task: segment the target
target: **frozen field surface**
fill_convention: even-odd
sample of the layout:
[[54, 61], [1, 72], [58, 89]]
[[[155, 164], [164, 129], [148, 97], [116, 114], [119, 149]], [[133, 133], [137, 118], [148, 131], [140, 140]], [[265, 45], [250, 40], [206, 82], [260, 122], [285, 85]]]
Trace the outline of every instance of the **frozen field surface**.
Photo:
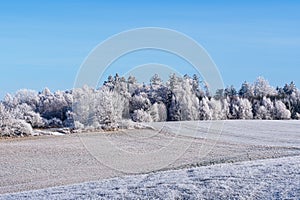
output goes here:
[[231, 163], [177, 170], [172, 170], [164, 172], [159, 172], [142, 175], [135, 175], [109, 179], [96, 182], [90, 182], [66, 186], [31, 191], [0, 196], [0, 199], [141, 199], [180, 199], [299, 199], [300, 195], [300, 156], [282, 158], [252, 161], [247, 161], [239, 163]]
[[[300, 121], [223, 121], [179, 122], [157, 123], [150, 124], [153, 128], [104, 133], [86, 133], [58, 136], [43, 136], [15, 139], [0, 139], [0, 194], [4, 194], [1, 198], [45, 198], [49, 197], [61, 199], [82, 197], [86, 198], [104, 195], [107, 199], [114, 197], [135, 197], [147, 195], [153, 197], [172, 198], [177, 196], [182, 197], [201, 197], [222, 198], [239, 196], [246, 198], [250, 195], [254, 198], [264, 197], [268, 198], [299, 198], [300, 182], [299, 172], [300, 166]], [[15, 192], [24, 192], [26, 193], [11, 194]]]

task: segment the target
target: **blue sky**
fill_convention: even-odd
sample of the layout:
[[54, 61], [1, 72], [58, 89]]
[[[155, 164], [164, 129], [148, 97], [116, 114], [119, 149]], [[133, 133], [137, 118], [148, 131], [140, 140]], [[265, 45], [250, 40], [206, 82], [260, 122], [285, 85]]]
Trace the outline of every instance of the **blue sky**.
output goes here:
[[[173, 29], [183, 33], [193, 38], [206, 49], [219, 68], [225, 84], [239, 87], [244, 80], [252, 82], [259, 76], [264, 76], [273, 85], [281, 85], [294, 80], [300, 88], [300, 5], [299, 1], [194, 1], [125, 1], [56, 1], [16, 1], [12, 0], [0, 3], [0, 97], [9, 92], [13, 92], [22, 88], [28, 88], [38, 90], [48, 87], [52, 90], [62, 90], [72, 88], [78, 70], [84, 59], [95, 46], [110, 36], [129, 29], [144, 27], [161, 27]], [[111, 73], [119, 71], [124, 64], [132, 65], [136, 64], [133, 57], [114, 67]], [[160, 62], [161, 58], [150, 53], [145, 62]], [[171, 66], [182, 72], [191, 72], [179, 61], [177, 66]], [[162, 59], [176, 65], [176, 59], [167, 58]]]

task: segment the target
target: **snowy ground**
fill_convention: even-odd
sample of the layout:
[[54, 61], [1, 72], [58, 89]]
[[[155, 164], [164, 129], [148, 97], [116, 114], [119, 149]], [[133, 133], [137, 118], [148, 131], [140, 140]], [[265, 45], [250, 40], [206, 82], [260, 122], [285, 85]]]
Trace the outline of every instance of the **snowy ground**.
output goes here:
[[[300, 121], [243, 121], [205, 122], [178, 122], [158, 123], [150, 124], [156, 129], [134, 130], [129, 130], [113, 133], [93, 133], [58, 136], [41, 136], [32, 138], [0, 140], [0, 193], [4, 194], [53, 187], [57, 187], [38, 191], [0, 196], [0, 198], [13, 198], [35, 195], [45, 198], [49, 196], [56, 198], [63, 197], [62, 191], [67, 192], [67, 197], [78, 197], [81, 193], [84, 197], [104, 194], [109, 200], [113, 194], [120, 198], [124, 194], [133, 195], [127, 197], [137, 197], [141, 195], [147, 195], [172, 198], [178, 196], [183, 197], [187, 196], [196, 198], [208, 195], [212, 198], [235, 197], [235, 195], [246, 198], [250, 195], [255, 198], [261, 196], [275, 198], [299, 196], [300, 185], [299, 181], [300, 155]], [[92, 181], [101, 181], [69, 186], [59, 188], [57, 186], [74, 184]], [[132, 174], [144, 174], [151, 173], [147, 175], [126, 176]], [[182, 169], [178, 171], [165, 171], [173, 169]], [[125, 177], [126, 178], [104, 179], [116, 177]], [[269, 160], [260, 159], [278, 158]]]
[[253, 161], [230, 164], [221, 164], [210, 166], [160, 172], [152, 173], [144, 175], [128, 176], [120, 178], [114, 178], [96, 182], [92, 182], [25, 192], [0, 196], [0, 199], [97, 199], [139, 199], [142, 197], [145, 199], [298, 199], [300, 196], [300, 156]]

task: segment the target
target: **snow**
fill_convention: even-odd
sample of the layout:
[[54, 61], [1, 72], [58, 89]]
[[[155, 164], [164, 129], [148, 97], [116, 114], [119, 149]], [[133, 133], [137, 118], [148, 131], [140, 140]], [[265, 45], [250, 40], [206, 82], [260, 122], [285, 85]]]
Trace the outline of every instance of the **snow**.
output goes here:
[[79, 184], [64, 186], [5, 195], [0, 196], [0, 199], [100, 199], [140, 199], [141, 197], [145, 199], [243, 199], [298, 199], [300, 196], [300, 156], [251, 161], [231, 164], [229, 163], [210, 166], [168, 171], [164, 172], [159, 172], [142, 175], [129, 176]]
[[180, 135], [193, 137], [207, 139], [217, 139], [223, 142], [239, 143], [256, 145], [285, 147], [296, 148], [300, 148], [300, 121], [294, 120], [226, 120], [222, 121], [195, 121], [173, 122], [163, 122], [155, 123], [151, 124], [154, 128], [159, 129], [163, 128], [176, 134]]
[[[299, 178], [300, 160], [300, 121], [260, 121], [256, 120], [238, 121], [206, 121], [184, 122], [158, 122], [146, 124], [147, 129], [135, 129], [112, 132], [70, 134], [58, 137], [52, 136], [43, 136], [19, 139], [0, 140], [0, 194], [8, 193], [5, 195], [1, 195], [0, 199], [9, 199], [28, 198], [32, 199], [45, 198], [57, 199], [70, 198], [95, 198], [104, 195], [105, 199], [117, 198], [121, 199], [125, 195], [129, 198], [147, 197], [151, 198], [172, 199], [176, 197], [185, 198], [197, 198], [207, 197], [213, 199], [223, 199], [228, 197], [241, 199], [256, 198], [290, 198], [298, 199], [300, 187]], [[130, 174], [145, 174], [134, 176]], [[24, 191], [26, 193], [11, 193]]]
[[65, 134], [55, 131], [41, 130], [34, 130], [32, 135], [36, 136], [45, 135], [50, 135], [61, 136], [65, 135]]

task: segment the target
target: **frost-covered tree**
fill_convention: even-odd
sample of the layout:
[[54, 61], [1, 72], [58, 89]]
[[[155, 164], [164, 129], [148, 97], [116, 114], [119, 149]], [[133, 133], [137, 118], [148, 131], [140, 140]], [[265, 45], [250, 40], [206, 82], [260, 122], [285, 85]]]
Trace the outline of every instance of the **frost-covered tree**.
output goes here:
[[[78, 124], [82, 124], [79, 126], [91, 126], [95, 117], [95, 107], [96, 97], [95, 90], [86, 85], [81, 88], [75, 88], [73, 91], [73, 97], [74, 101], [72, 107], [73, 114], [68, 113], [68, 117], [73, 117], [73, 125], [75, 128], [75, 123]], [[70, 122], [70, 118], [66, 118], [69, 120]]]
[[187, 77], [185, 77], [182, 82], [182, 93], [179, 93], [179, 99], [182, 112], [182, 119], [185, 120], [198, 120], [199, 118], [199, 100], [193, 91], [193, 82], [194, 82], [191, 78]]
[[187, 76], [183, 78], [177, 77], [175, 75], [171, 76], [169, 82], [168, 80], [167, 86], [172, 92], [173, 96], [172, 98], [172, 102], [169, 108], [169, 116], [172, 117], [171, 120], [183, 120], [181, 121], [188, 120], [195, 120], [199, 119], [199, 99], [193, 91], [194, 91], [193, 86], [194, 80]]
[[122, 119], [123, 112], [124, 108], [124, 97], [118, 93], [114, 91], [110, 91], [107, 87], [102, 87], [101, 89], [96, 92], [96, 102], [94, 110], [95, 108], [96, 119], [99, 124], [106, 129], [109, 128], [117, 128], [119, 123]]
[[30, 124], [32, 127], [37, 128], [44, 127], [45, 123], [45, 122], [37, 111], [38, 110], [39, 98], [36, 92], [32, 90], [24, 89], [17, 91], [15, 95], [13, 95], [7, 94], [4, 99], [3, 104], [5, 106], [9, 113], [11, 117], [17, 120], [22, 120]]
[[228, 115], [228, 119], [239, 119], [239, 112], [238, 97], [234, 96], [235, 97], [231, 97], [227, 96], [226, 101], [227, 99], [229, 110]]
[[135, 95], [130, 99], [130, 108], [131, 118], [132, 120], [137, 122], [141, 122], [142, 119], [146, 120], [147, 122], [154, 121], [160, 121], [159, 116], [158, 106], [157, 103], [152, 104], [149, 98], [148, 97], [147, 93], [143, 92], [140, 93]]
[[33, 111], [36, 111], [39, 100], [38, 96], [36, 91], [32, 90], [24, 89], [21, 90], [17, 91], [15, 95], [13, 97], [9, 97], [5, 98], [5, 103], [10, 104], [11, 107], [13, 103], [14, 108], [15, 106], [22, 104], [26, 104], [31, 107]]
[[242, 85], [240, 90], [239, 91], [239, 96], [243, 98], [248, 98], [246, 99], [251, 100], [254, 95], [254, 90], [253, 86], [249, 83], [248, 82], [244, 82]]
[[230, 97], [231, 98], [236, 96], [237, 94], [237, 92], [233, 85], [232, 85], [229, 87], [225, 88], [225, 89], [224, 93], [226, 97]]
[[182, 93], [181, 82], [182, 82], [182, 78], [177, 77], [175, 74], [171, 74], [168, 81], [167, 82], [167, 87], [171, 92], [172, 97], [171, 95], [170, 103], [168, 109], [168, 120], [171, 121], [180, 121], [181, 119], [181, 110], [179, 93]]
[[203, 82], [204, 94], [204, 95], [210, 98], [211, 97], [211, 93], [209, 83], [205, 81]]
[[169, 107], [168, 108], [168, 121], [180, 121], [181, 119], [181, 111], [179, 103], [175, 95], [173, 93], [172, 96]]
[[13, 136], [18, 136], [31, 135], [33, 132], [32, 127], [26, 121], [19, 119], [15, 119], [11, 114], [5, 107], [1, 102], [0, 105], [0, 136], [8, 136], [6, 137]]
[[290, 119], [291, 117], [291, 112], [286, 108], [285, 104], [278, 100], [275, 103], [274, 109], [275, 109], [274, 111], [275, 119], [281, 120], [282, 119]]
[[287, 95], [291, 95], [297, 91], [296, 84], [295, 86], [294, 82], [289, 83], [291, 84], [285, 84], [285, 85], [283, 89], [284, 93]]
[[199, 114], [200, 120], [223, 120], [227, 119], [227, 116], [229, 112], [229, 109], [228, 104], [226, 99], [217, 99], [211, 98], [209, 101], [209, 98], [205, 97], [200, 101], [199, 110]]
[[133, 96], [130, 101], [131, 114], [133, 112], [135, 111], [133, 110], [140, 110], [149, 111], [151, 106], [151, 103], [146, 93], [142, 92], [138, 94]]
[[129, 76], [127, 80], [127, 83], [128, 91], [130, 95], [134, 94], [136, 90], [138, 90], [141, 86], [142, 85], [138, 84], [137, 79], [133, 76]]
[[216, 90], [216, 92], [214, 98], [214, 99], [219, 100], [224, 98], [224, 89], [220, 89]]
[[171, 73], [173, 74], [170, 74], [169, 79], [167, 82], [167, 87], [172, 91], [178, 89], [178, 88], [180, 85], [180, 83], [182, 79], [178, 77], [177, 77], [175, 73]]
[[152, 122], [152, 118], [149, 112], [147, 112], [141, 109], [137, 110], [135, 110], [132, 115], [132, 120], [136, 122]]
[[300, 107], [300, 91], [298, 90], [293, 82], [289, 83], [291, 84], [284, 84], [286, 85], [282, 88], [279, 88], [277, 89], [282, 102], [286, 105], [287, 109], [291, 112], [291, 118], [295, 119], [299, 119]]
[[276, 92], [274, 88], [270, 86], [269, 82], [262, 77], [258, 77], [254, 84], [254, 95], [260, 98], [266, 97], [268, 96], [272, 96], [276, 95]]
[[255, 119], [262, 119], [269, 120], [273, 119], [274, 115], [274, 105], [270, 98], [264, 97], [263, 98], [260, 102], [260, 104], [258, 103], [256, 103], [254, 107], [255, 111], [254, 110], [255, 115]]
[[158, 122], [162, 121], [166, 121], [167, 119], [167, 111], [166, 106], [162, 103], [154, 103], [151, 107], [149, 112], [152, 119], [151, 121]]
[[161, 78], [156, 73], [150, 80], [150, 88], [149, 88], [143, 92], [147, 93], [148, 97], [152, 104], [157, 103], [163, 103], [166, 105], [170, 105], [171, 101], [171, 90], [168, 89], [163, 83]]
[[213, 118], [213, 113], [210, 108], [209, 101], [210, 100], [206, 97], [205, 97], [200, 101], [199, 110], [200, 120], [212, 120]]
[[167, 108], [165, 104], [163, 103], [157, 103], [159, 104], [155, 104], [157, 105], [157, 109], [158, 113], [159, 121], [167, 121]]
[[211, 116], [210, 117], [211, 119], [216, 120], [225, 120], [227, 117], [227, 111], [225, 101], [219, 100], [215, 100], [217, 99], [212, 98], [208, 103], [210, 111]]
[[160, 78], [158, 74], [155, 74], [155, 75], [151, 77], [150, 81], [150, 85], [154, 90], [160, 87], [161, 85], [162, 87], [163, 82], [161, 78]]
[[74, 120], [74, 125], [78, 124], [77, 125], [86, 127], [89, 129], [98, 129], [102, 128], [103, 129], [114, 128], [118, 127], [118, 123], [122, 118], [122, 113], [124, 108], [123, 97], [119, 94], [114, 91], [111, 91], [108, 87], [104, 86], [97, 90], [85, 86], [85, 87], [74, 90], [73, 94], [74, 94], [73, 114]]
[[[60, 120], [61, 122], [58, 123], [57, 126], [61, 126], [62, 125], [58, 125], [63, 123], [63, 121], [67, 119], [66, 113], [71, 109], [73, 101], [73, 95], [71, 92], [67, 91], [63, 92], [61, 91], [57, 91], [53, 93], [47, 88], [46, 88], [37, 96], [39, 97], [39, 101], [37, 111], [44, 118], [51, 121], [53, 118], [57, 119], [56, 121]], [[56, 126], [55, 123], [51, 123], [52, 125], [50, 126]]]
[[250, 101], [248, 99], [244, 98], [238, 98], [237, 105], [238, 109], [237, 114], [238, 112], [237, 116], [238, 114], [238, 119], [253, 119], [252, 105]]
[[33, 128], [42, 128], [45, 126], [45, 122], [46, 122], [40, 115], [40, 114], [33, 111], [32, 107], [25, 103], [24, 103], [16, 106], [15, 108], [10, 111], [10, 114], [16, 119], [24, 120], [25, 121], [30, 124]]

